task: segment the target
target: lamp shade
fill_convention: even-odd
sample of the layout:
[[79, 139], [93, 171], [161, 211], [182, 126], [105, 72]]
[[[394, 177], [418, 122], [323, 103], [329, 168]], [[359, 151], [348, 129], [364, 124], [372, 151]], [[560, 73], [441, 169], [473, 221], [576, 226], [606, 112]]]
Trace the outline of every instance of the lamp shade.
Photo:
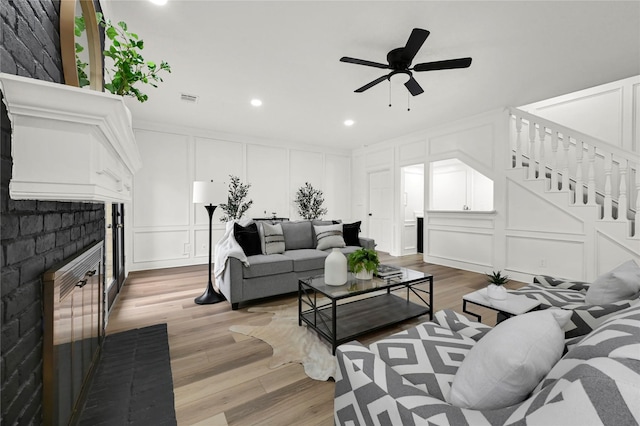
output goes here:
[[198, 203], [218, 205], [227, 202], [227, 187], [223, 182], [203, 181], [193, 181], [193, 203]]

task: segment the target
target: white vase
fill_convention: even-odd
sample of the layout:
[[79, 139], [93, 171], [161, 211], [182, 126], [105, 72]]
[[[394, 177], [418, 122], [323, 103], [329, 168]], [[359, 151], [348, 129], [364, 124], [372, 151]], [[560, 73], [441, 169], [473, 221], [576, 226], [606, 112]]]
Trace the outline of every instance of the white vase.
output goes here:
[[347, 281], [347, 260], [344, 254], [337, 248], [333, 248], [330, 254], [326, 257], [324, 265], [324, 280], [327, 285], [338, 286], [345, 284]]
[[363, 269], [359, 272], [355, 273], [355, 278], [359, 280], [371, 280], [373, 277], [373, 271], [368, 271], [365, 269]]
[[507, 296], [507, 289], [502, 286], [498, 286], [494, 284], [489, 284], [487, 288], [487, 295], [491, 298], [497, 300], [505, 300]]

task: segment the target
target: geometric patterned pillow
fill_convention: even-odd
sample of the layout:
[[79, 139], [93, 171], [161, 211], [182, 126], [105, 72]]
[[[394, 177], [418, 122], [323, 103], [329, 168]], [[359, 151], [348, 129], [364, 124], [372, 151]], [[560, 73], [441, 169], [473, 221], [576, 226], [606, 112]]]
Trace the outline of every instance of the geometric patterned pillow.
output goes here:
[[477, 342], [489, 332], [493, 328], [482, 323], [471, 321], [465, 316], [450, 309], [444, 309], [435, 313], [433, 321], [442, 326], [463, 335], [471, 338]]
[[408, 330], [397, 333], [387, 337], [370, 345], [369, 349], [381, 359], [384, 363], [410, 383], [435, 398], [445, 401], [445, 395], [448, 395], [454, 376], [466, 355], [476, 342], [472, 339], [459, 334], [432, 322], [426, 322]]
[[552, 287], [561, 288], [585, 292], [589, 289], [590, 283], [579, 281], [571, 281], [557, 278], [549, 276], [539, 275], [534, 277], [533, 282], [541, 285], [547, 287]]
[[564, 328], [565, 332], [565, 339], [571, 339], [588, 334], [609, 318], [613, 316], [618, 312], [631, 306], [633, 301], [627, 300], [600, 305], [589, 305], [585, 304], [585, 292], [555, 287], [545, 287], [539, 284], [534, 283], [516, 290], [509, 290], [509, 293], [517, 295], [523, 295], [541, 302], [540, 309], [545, 309], [552, 306], [574, 311], [570, 321]]

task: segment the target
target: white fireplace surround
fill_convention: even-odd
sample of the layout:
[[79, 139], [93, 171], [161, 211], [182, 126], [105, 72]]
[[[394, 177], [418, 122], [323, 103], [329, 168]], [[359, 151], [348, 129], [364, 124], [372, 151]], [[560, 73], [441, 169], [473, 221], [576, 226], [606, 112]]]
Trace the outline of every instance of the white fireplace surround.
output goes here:
[[0, 72], [0, 87], [12, 126], [12, 149], [13, 171], [9, 189], [12, 199], [105, 202], [131, 202], [133, 175], [142, 165], [132, 128], [131, 115], [120, 96], [7, 74]]

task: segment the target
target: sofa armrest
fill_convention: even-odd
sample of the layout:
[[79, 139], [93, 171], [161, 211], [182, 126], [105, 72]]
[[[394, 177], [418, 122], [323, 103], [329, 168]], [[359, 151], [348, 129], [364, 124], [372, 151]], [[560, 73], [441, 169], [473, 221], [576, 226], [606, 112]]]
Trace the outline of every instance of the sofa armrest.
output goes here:
[[359, 237], [359, 242], [361, 247], [372, 250], [375, 249], [375, 243], [374, 239], [363, 237]]
[[237, 303], [243, 301], [243, 264], [241, 260], [233, 257], [228, 257], [226, 264], [225, 269], [221, 277], [220, 277], [215, 281], [221, 292], [229, 302], [237, 308]]
[[469, 424], [469, 417], [479, 418], [477, 414], [470, 416], [468, 410], [460, 409], [432, 396], [406, 380], [391, 368], [374, 353], [356, 341], [338, 346], [336, 353], [337, 366], [334, 405], [334, 421], [335, 425], [360, 424], [399, 424], [406, 425], [427, 424], [427, 419], [439, 418], [440, 424]]
[[476, 341], [480, 340], [483, 337], [492, 329], [492, 327], [476, 322], [470, 320], [465, 316], [449, 309], [437, 311], [434, 315], [434, 321], [441, 326], [457, 333], [471, 338]]

